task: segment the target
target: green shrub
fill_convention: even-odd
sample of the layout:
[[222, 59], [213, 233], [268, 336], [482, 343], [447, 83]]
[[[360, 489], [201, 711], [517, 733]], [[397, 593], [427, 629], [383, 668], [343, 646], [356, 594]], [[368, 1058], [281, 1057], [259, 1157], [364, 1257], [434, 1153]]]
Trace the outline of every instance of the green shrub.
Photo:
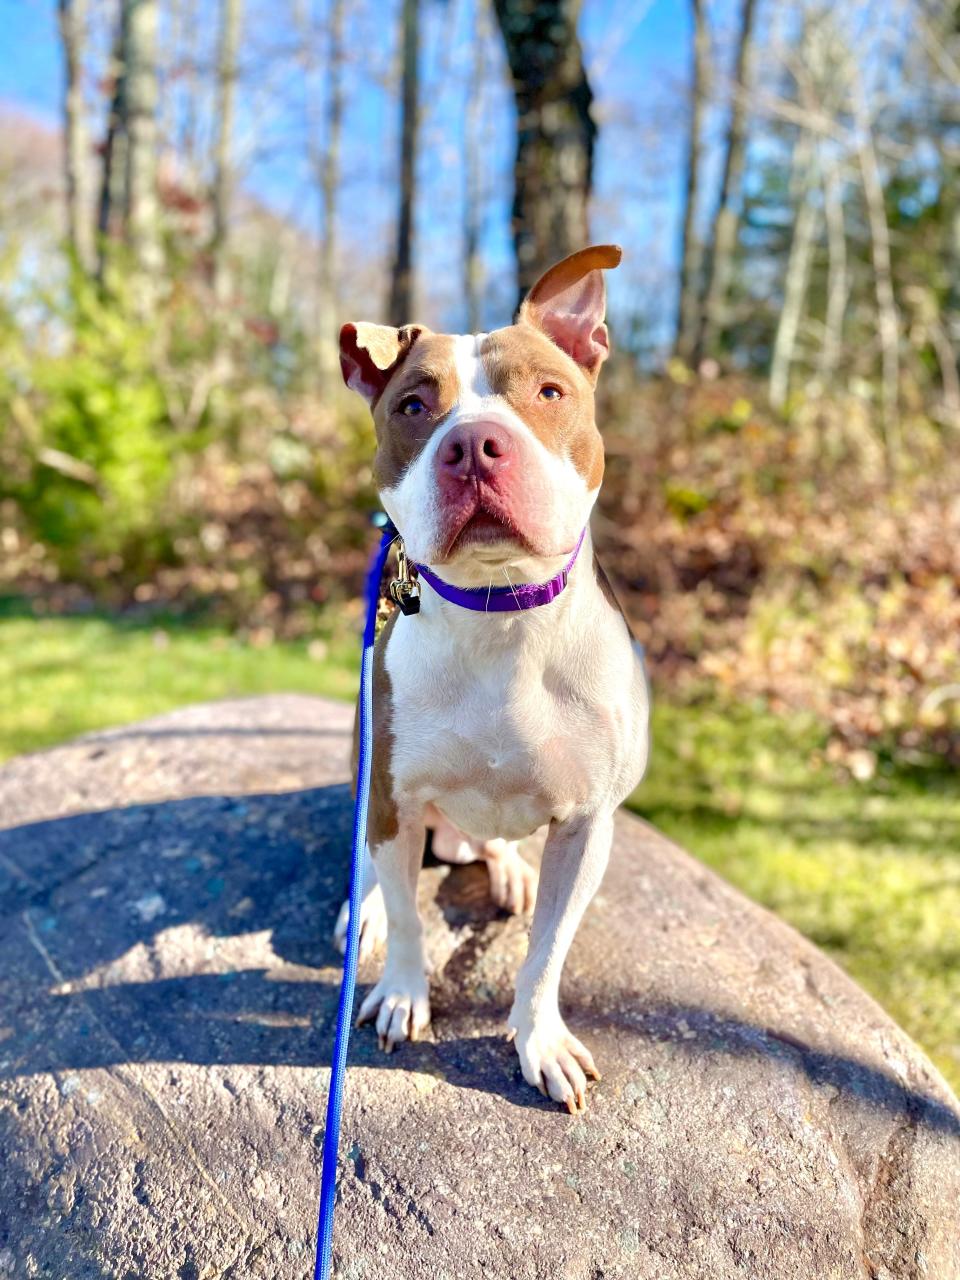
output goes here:
[[72, 337], [67, 347], [36, 354], [28, 365], [26, 394], [18, 399], [14, 419], [19, 432], [20, 458], [8, 487], [21, 510], [28, 530], [45, 544], [58, 567], [66, 574], [78, 574], [91, 561], [126, 554], [135, 543], [156, 538], [173, 474], [173, 456], [178, 443], [170, 427], [163, 388], [152, 365], [151, 331], [120, 302], [102, 300], [92, 284], [76, 281], [63, 312], [53, 316]]

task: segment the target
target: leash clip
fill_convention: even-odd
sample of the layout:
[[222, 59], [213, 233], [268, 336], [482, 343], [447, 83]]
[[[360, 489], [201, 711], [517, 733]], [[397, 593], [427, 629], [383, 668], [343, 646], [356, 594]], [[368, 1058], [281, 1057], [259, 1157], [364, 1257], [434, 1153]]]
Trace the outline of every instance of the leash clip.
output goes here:
[[391, 581], [388, 588], [388, 594], [401, 611], [404, 616], [411, 616], [420, 612], [420, 599], [421, 589], [415, 565], [408, 559], [402, 539], [397, 541], [398, 567], [398, 576]]

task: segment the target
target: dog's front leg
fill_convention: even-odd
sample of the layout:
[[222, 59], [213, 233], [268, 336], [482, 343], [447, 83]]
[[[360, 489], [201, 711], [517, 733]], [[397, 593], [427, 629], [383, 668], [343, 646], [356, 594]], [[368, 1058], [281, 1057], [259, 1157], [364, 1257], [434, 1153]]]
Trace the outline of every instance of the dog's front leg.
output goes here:
[[388, 1052], [403, 1039], [415, 1040], [430, 1023], [430, 1010], [422, 927], [416, 902], [416, 887], [423, 854], [425, 827], [422, 814], [400, 816], [396, 835], [373, 848], [372, 854], [386, 909], [387, 923], [387, 954], [382, 977], [362, 1002], [357, 1021], [358, 1025], [375, 1018], [381, 1048]]
[[551, 824], [543, 856], [538, 893], [527, 956], [520, 970], [510, 1021], [525, 1080], [573, 1112], [584, 1109], [587, 1077], [600, 1078], [589, 1051], [568, 1030], [559, 1012], [559, 987], [563, 964], [585, 910], [601, 882], [607, 863], [613, 835], [613, 815], [602, 813]]

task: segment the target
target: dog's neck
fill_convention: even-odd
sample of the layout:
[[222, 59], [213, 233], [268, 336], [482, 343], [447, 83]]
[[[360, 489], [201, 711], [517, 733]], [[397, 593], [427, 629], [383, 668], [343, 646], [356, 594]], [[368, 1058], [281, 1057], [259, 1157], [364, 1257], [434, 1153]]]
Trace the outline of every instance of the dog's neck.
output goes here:
[[[423, 625], [433, 636], [445, 631], [454, 642], [471, 646], [474, 651], [488, 646], [523, 645], [527, 640], [538, 644], [553, 632], [560, 638], [572, 620], [577, 627], [583, 626], [583, 618], [602, 597], [594, 568], [594, 556], [591, 533], [588, 527], [575, 563], [570, 570], [567, 587], [550, 603], [536, 608], [496, 613], [466, 609], [440, 596], [425, 580], [421, 579], [421, 605], [419, 614], [409, 620], [412, 626]], [[471, 587], [494, 586], [516, 585], [521, 581], [544, 581], [561, 571], [570, 559], [570, 552], [554, 558], [528, 561], [534, 576], [524, 579], [519, 578], [519, 571], [524, 562], [518, 562], [504, 571], [491, 568], [486, 583], [474, 570], [469, 574]]]
[[[456, 564], [433, 565], [428, 562], [427, 566], [435, 575], [454, 588], [468, 590], [514, 587], [524, 584], [537, 584], [547, 582], [561, 572], [570, 562], [573, 548], [552, 556], [538, 556], [519, 554], [508, 562], [496, 559], [486, 563], [481, 554]], [[583, 554], [587, 539], [585, 535], [579, 554]]]

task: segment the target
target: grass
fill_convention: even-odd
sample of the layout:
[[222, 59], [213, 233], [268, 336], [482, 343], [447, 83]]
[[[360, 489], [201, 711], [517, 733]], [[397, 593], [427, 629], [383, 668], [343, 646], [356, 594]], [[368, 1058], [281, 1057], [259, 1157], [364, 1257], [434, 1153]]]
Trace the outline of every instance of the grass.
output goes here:
[[102, 616], [36, 618], [12, 601], [0, 604], [0, 759], [51, 745], [89, 731], [166, 712], [185, 703], [272, 692], [306, 692], [341, 698], [352, 698], [355, 686], [356, 642], [339, 630], [309, 646], [304, 642], [260, 647], [237, 638], [221, 628], [168, 619], [147, 624], [113, 620]]
[[[755, 899], [788, 920], [832, 955], [921, 1043], [957, 1089], [960, 1084], [960, 779], [945, 772], [914, 773], [886, 766], [868, 783], [853, 782], [823, 762], [824, 729], [813, 720], [777, 718], [760, 705], [725, 706], [709, 699], [686, 707], [658, 701], [654, 717], [654, 756], [647, 779], [630, 802], [634, 808]], [[298, 691], [337, 697], [353, 696], [357, 656], [354, 638], [332, 630], [321, 649], [296, 643], [254, 647], [215, 627], [176, 622], [137, 624], [100, 617], [36, 618], [12, 601], [0, 609], [0, 758], [56, 743], [83, 732], [152, 715], [189, 702], [272, 691]]]
[[631, 800], [632, 807], [750, 896], [787, 920], [839, 962], [925, 1049], [957, 1090], [960, 1086], [960, 778], [946, 770], [918, 772], [883, 765], [868, 783], [855, 782], [823, 762], [824, 729], [813, 720], [775, 717], [761, 705], [722, 706], [710, 700], [700, 705], [656, 707], [654, 751], [648, 777]]

